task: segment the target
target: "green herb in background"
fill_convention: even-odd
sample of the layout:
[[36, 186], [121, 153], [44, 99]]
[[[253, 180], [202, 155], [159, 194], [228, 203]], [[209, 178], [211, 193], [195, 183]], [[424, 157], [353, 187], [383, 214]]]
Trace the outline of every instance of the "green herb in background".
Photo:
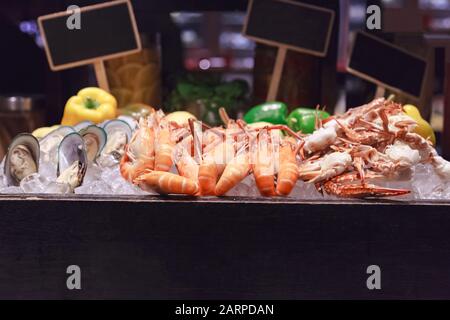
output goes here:
[[242, 80], [235, 80], [228, 82], [222, 81], [220, 77], [215, 75], [195, 75], [191, 74], [177, 81], [176, 89], [171, 92], [168, 99], [167, 105], [170, 111], [183, 110], [190, 112], [197, 116], [201, 120], [213, 125], [217, 125], [221, 124], [220, 118], [218, 113], [219, 107], [224, 107], [231, 116], [236, 116], [238, 110], [246, 105], [249, 87], [246, 81]]

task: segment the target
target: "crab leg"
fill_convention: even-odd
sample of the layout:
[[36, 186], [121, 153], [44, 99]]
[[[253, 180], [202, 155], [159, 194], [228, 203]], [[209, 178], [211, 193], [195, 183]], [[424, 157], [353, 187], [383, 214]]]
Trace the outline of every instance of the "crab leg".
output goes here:
[[[358, 174], [352, 172], [335, 177], [329, 180], [323, 184], [323, 190], [329, 194], [338, 195], [336, 196], [347, 198], [356, 198], [379, 197], [384, 197], [399, 196], [409, 194], [411, 190], [403, 189], [399, 189], [380, 187], [373, 184], [363, 183], [365, 184], [344, 184], [344, 182], [348, 181], [352, 182], [358, 179]], [[379, 177], [379, 175], [371, 174], [367, 174], [365, 179], [373, 179]]]
[[324, 189], [328, 194], [332, 194], [336, 195], [340, 197], [349, 198], [356, 198], [379, 197], [384, 197], [399, 196], [408, 194], [412, 191], [404, 189], [383, 188], [372, 184], [359, 185], [339, 185], [330, 180], [324, 184]]

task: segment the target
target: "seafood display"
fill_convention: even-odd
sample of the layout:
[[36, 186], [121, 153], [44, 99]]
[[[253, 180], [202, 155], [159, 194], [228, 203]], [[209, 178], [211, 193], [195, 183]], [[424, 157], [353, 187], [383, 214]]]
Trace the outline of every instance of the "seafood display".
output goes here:
[[[252, 174], [256, 186], [262, 196], [288, 196], [299, 180], [313, 185], [319, 192], [347, 198], [388, 197], [407, 195], [412, 191], [404, 188], [392, 188], [376, 184], [410, 179], [414, 167], [419, 164], [429, 164], [445, 183], [450, 180], [450, 164], [438, 155], [430, 142], [413, 131], [417, 122], [404, 113], [401, 105], [382, 99], [377, 99], [366, 105], [353, 109], [342, 115], [316, 121], [317, 129], [310, 136], [294, 132], [285, 125], [269, 125], [258, 128], [249, 127], [243, 120], [233, 120], [223, 115], [224, 127], [196, 129], [192, 126], [180, 127], [164, 121], [164, 117], [156, 113], [148, 118], [145, 125], [140, 125], [134, 137], [142, 135], [144, 129], [149, 140], [145, 149], [128, 148], [120, 168], [133, 167], [133, 174], [123, 174], [124, 178], [146, 190], [152, 190], [163, 194], [210, 195], [223, 196]], [[283, 130], [286, 135], [273, 134], [273, 130]]]
[[[27, 135], [18, 136], [10, 147], [4, 162], [4, 173], [7, 186], [14, 187], [28, 183], [31, 177], [50, 171], [52, 164], [56, 170], [53, 176], [43, 175], [53, 183], [65, 186], [63, 193], [146, 194], [178, 194], [192, 196], [248, 196], [310, 198], [330, 197], [353, 198], [396, 197], [403, 199], [440, 199], [450, 197], [450, 163], [438, 155], [431, 141], [415, 132], [417, 121], [404, 112], [402, 105], [380, 98], [342, 114], [325, 118], [316, 116], [315, 130], [310, 134], [295, 131], [283, 124], [269, 124], [262, 126], [253, 126], [240, 119], [230, 119], [223, 108], [220, 113], [224, 126], [211, 127], [192, 118], [182, 123], [171, 121], [160, 109], [134, 123], [132, 119], [114, 119], [100, 124], [82, 123], [72, 127], [60, 127], [38, 141]], [[434, 185], [427, 193], [418, 179], [430, 180]], [[96, 193], [96, 188], [104, 190]]]
[[[89, 121], [84, 121], [74, 126], [59, 126], [40, 139], [36, 138], [30, 134], [21, 134], [15, 138], [0, 166], [3, 174], [0, 174], [0, 193], [55, 193], [59, 194], [72, 193], [95, 193], [108, 191], [109, 194], [117, 193], [132, 194], [137, 192], [134, 187], [126, 183], [120, 184], [124, 180], [120, 177], [119, 164], [125, 151], [125, 147], [130, 141], [135, 123], [131, 117], [121, 116], [117, 119], [109, 120], [96, 125]], [[111, 186], [118, 182], [119, 191], [116, 187], [111, 189], [99, 184], [102, 174]], [[83, 188], [93, 182], [97, 182], [96, 188], [90, 188], [89, 192]]]

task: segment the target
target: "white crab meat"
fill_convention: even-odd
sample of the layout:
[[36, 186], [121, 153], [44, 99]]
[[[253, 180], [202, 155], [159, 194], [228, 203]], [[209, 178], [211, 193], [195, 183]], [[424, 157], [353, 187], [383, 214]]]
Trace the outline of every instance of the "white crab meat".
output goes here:
[[321, 170], [323, 171], [332, 170], [336, 170], [341, 171], [338, 173], [342, 173], [348, 166], [352, 164], [352, 159], [350, 155], [348, 153], [344, 152], [332, 152], [334, 153], [327, 154], [323, 159], [320, 164]]
[[392, 145], [388, 146], [385, 151], [385, 153], [389, 159], [395, 162], [401, 162], [410, 167], [414, 165], [419, 163], [421, 159], [419, 151], [412, 148], [406, 144], [399, 141], [397, 141]]
[[349, 153], [343, 152], [334, 152], [324, 156], [324, 157], [317, 161], [310, 163], [303, 164], [300, 168], [299, 172], [299, 176], [303, 179], [309, 180], [310, 183], [314, 183], [332, 178], [344, 172], [348, 168], [352, 165], [352, 158]]
[[433, 165], [436, 173], [444, 179], [448, 181], [450, 181], [450, 162], [449, 162], [440, 156], [436, 155], [433, 158]]
[[434, 168], [436, 173], [444, 179], [448, 181], [450, 180], [450, 162], [439, 156], [435, 148], [433, 148], [429, 141], [425, 139], [419, 135], [415, 133], [408, 133], [405, 138], [407, 143], [420, 153], [420, 162], [425, 163], [430, 161]]
[[[333, 144], [337, 137], [336, 128], [333, 126], [329, 126], [327, 127], [323, 127], [317, 130], [312, 134], [305, 138], [304, 150], [308, 153], [313, 153], [322, 150], [326, 148], [330, 145]], [[336, 121], [331, 121], [334, 122]]]

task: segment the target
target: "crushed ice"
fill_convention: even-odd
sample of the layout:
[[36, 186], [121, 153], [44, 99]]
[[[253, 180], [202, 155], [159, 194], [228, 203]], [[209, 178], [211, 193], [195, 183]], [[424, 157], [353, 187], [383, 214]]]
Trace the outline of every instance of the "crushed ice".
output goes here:
[[[7, 186], [6, 179], [4, 175], [4, 159], [0, 164], [0, 194], [18, 194], [22, 193], [35, 194], [65, 194], [70, 193], [69, 185], [56, 182], [57, 175], [56, 170], [56, 165], [54, 161], [56, 149], [52, 149], [47, 152], [41, 150], [41, 160], [39, 166], [39, 173], [30, 175], [21, 181], [20, 186]], [[130, 183], [121, 177], [117, 161], [112, 167], [102, 167], [96, 164], [88, 166], [82, 185], [74, 190], [75, 194], [118, 195], [137, 195], [148, 194]]]
[[[383, 187], [411, 189], [411, 195], [392, 198], [402, 200], [437, 200], [450, 199], [450, 182], [442, 180], [434, 171], [433, 167], [428, 164], [418, 164], [413, 168], [411, 177], [394, 181], [383, 180], [373, 182]], [[75, 194], [106, 195], [145, 195], [149, 193], [133, 185], [121, 177], [118, 163], [109, 167], [103, 167], [96, 164], [89, 166], [82, 185], [74, 190]], [[42, 193], [47, 194], [65, 194], [71, 192], [67, 185], [56, 182], [56, 166], [50, 161], [40, 161], [39, 172], [26, 177], [19, 186], [7, 186], [5, 177], [3, 173], [4, 159], [0, 164], [0, 194]], [[313, 184], [309, 184], [299, 180], [288, 198], [300, 200], [334, 200], [339, 198], [333, 196], [320, 194]], [[250, 175], [234, 188], [228, 192], [227, 196], [259, 197], [259, 193], [252, 175]]]

